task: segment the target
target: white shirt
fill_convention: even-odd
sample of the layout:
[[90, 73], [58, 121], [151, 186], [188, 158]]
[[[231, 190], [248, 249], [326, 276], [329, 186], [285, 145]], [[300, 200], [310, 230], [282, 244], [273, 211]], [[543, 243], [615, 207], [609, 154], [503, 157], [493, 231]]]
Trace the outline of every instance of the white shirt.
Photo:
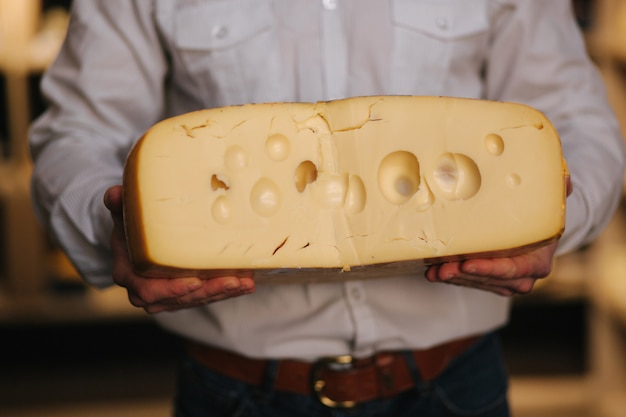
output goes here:
[[[35, 169], [32, 187], [38, 213], [88, 282], [98, 286], [112, 285], [109, 247], [111, 220], [101, 200], [105, 189], [120, 182], [125, 156], [136, 139], [155, 122], [169, 116], [203, 108], [253, 102], [326, 100], [352, 96], [394, 94], [459, 96], [526, 103], [544, 112], [558, 128], [575, 189], [567, 202], [566, 231], [560, 242], [559, 253], [567, 252], [595, 238], [608, 221], [622, 193], [623, 151], [618, 126], [607, 103], [601, 81], [589, 58], [567, 0], [129, 0], [75, 1], [68, 36], [60, 55], [43, 80], [43, 91], [50, 100], [50, 108], [33, 126], [31, 140]], [[155, 317], [165, 327], [186, 336], [252, 356], [311, 359], [321, 355], [368, 354], [376, 350], [426, 347], [460, 336], [492, 330], [506, 323], [509, 300], [483, 291], [430, 283], [418, 275], [369, 281], [272, 287], [260, 285], [254, 294]]]

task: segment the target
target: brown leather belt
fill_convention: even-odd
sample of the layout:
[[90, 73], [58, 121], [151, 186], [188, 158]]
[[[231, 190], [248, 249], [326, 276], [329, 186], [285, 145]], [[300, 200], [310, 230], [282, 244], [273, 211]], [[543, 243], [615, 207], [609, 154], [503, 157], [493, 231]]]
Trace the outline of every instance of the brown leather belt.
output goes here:
[[[308, 395], [315, 395], [326, 405], [332, 407], [351, 407], [357, 404], [376, 399], [389, 398], [416, 386], [404, 352], [382, 352], [365, 359], [344, 356], [325, 358], [313, 363], [290, 360], [278, 360], [273, 388], [278, 390]], [[189, 355], [204, 367], [213, 371], [252, 385], [262, 385], [269, 360], [254, 359], [189, 341], [188, 348]], [[422, 379], [428, 381], [434, 379], [452, 359], [460, 354], [478, 340], [480, 336], [474, 336], [449, 342], [424, 350], [416, 350], [409, 353], [415, 361]]]

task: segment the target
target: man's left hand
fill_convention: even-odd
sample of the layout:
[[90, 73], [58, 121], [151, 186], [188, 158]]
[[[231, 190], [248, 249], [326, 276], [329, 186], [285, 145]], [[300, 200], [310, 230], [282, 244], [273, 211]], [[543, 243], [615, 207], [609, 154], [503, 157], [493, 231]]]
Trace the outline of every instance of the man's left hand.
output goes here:
[[528, 252], [518, 256], [486, 259], [471, 259], [462, 261], [445, 263], [430, 266], [426, 272], [426, 278], [431, 282], [441, 282], [489, 291], [505, 296], [512, 296], [516, 294], [527, 294], [532, 290], [536, 281], [549, 275], [552, 269], [554, 255], [557, 245], [557, 241], [548, 245]]

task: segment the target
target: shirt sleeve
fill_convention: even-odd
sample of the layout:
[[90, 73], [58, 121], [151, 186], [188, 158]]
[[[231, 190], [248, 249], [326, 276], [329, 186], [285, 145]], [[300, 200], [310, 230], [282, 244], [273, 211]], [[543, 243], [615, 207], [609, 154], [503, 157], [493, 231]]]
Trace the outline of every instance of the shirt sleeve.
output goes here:
[[570, 0], [511, 1], [511, 7], [503, 9], [496, 32], [491, 41], [489, 59], [486, 69], [487, 85], [487, 98], [528, 104], [544, 112], [556, 127], [562, 142], [564, 156], [571, 174], [573, 192], [566, 200], [566, 226], [557, 253], [561, 254], [587, 244], [597, 237], [610, 220], [623, 192], [624, 152], [619, 126], [606, 97], [604, 84], [596, 68], [588, 55], [582, 34], [574, 18]]
[[81, 275], [91, 284], [102, 287], [112, 284], [111, 273], [110, 235], [113, 224], [103, 202], [104, 191], [110, 186], [120, 184], [126, 155], [134, 142], [145, 130], [159, 119], [163, 112], [164, 81], [167, 71], [167, 62], [160, 46], [151, 13], [152, 1], [134, 1], [114, 2], [102, 0], [73, 2], [67, 38], [56, 60], [43, 77], [41, 88], [48, 105], [46, 112], [33, 123], [30, 134], [31, 153], [35, 164], [32, 181], [32, 194], [36, 211], [54, 239], [67, 254]]

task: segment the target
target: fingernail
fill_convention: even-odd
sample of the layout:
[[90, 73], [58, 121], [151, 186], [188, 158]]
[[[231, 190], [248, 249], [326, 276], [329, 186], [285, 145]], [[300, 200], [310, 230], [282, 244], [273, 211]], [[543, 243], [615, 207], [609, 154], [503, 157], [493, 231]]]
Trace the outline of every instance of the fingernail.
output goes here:
[[202, 283], [200, 280], [195, 280], [187, 284], [186, 288], [188, 293], [194, 292], [195, 291], [201, 288], [203, 284]]
[[233, 280], [228, 280], [228, 281], [224, 283], [224, 289], [230, 291], [239, 289], [241, 286], [240, 281], [237, 279], [231, 279]]
[[446, 281], [455, 278], [455, 274], [451, 272], [450, 272], [443, 274], [443, 276], [441, 278], [442, 281]]
[[241, 281], [241, 284], [240, 291], [244, 293], [248, 293], [254, 291], [255, 287], [254, 281], [248, 280], [243, 280], [245, 281]]

